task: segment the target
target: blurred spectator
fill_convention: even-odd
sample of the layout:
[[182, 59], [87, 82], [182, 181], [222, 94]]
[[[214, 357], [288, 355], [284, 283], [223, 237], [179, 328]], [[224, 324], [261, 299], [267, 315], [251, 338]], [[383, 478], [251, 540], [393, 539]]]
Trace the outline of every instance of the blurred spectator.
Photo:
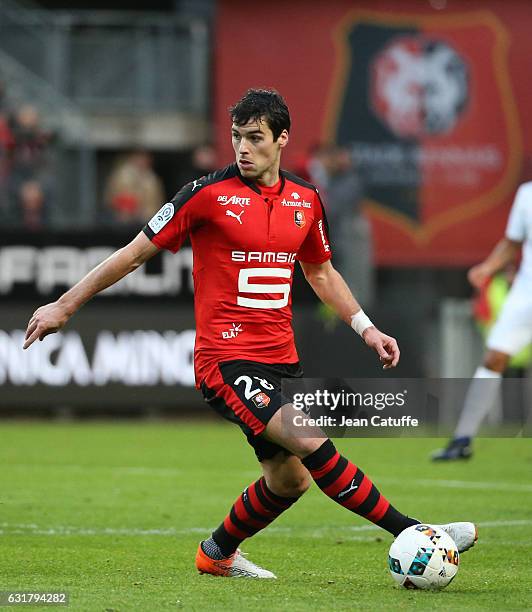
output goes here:
[[152, 157], [147, 151], [140, 150], [131, 153], [124, 158], [120, 159], [109, 177], [105, 189], [104, 197], [106, 205], [111, 213], [114, 222], [125, 224], [134, 224], [143, 223], [151, 218], [164, 202], [164, 191], [162, 181], [154, 171], [152, 166], [153, 162]]
[[47, 219], [47, 211], [45, 191], [39, 181], [29, 180], [22, 183], [18, 190], [14, 222], [18, 225], [29, 231], [39, 231], [45, 227]]
[[324, 175], [324, 171], [320, 159], [321, 151], [325, 146], [321, 144], [317, 143], [312, 145], [305, 151], [300, 151], [295, 154], [293, 163], [290, 169], [294, 174], [307, 181], [319, 186], [323, 183]]
[[5, 84], [3, 80], [0, 80], [0, 114], [3, 113], [7, 113], [8, 111], [8, 104], [7, 93]]
[[9, 155], [13, 144], [13, 137], [9, 125], [8, 105], [7, 103], [5, 86], [4, 82], [0, 79], [0, 221], [4, 221], [7, 217], [8, 211], [8, 191]]
[[207, 175], [218, 168], [217, 157], [216, 151], [213, 145], [209, 143], [205, 143], [195, 148], [192, 153], [192, 175], [189, 180], [192, 180]]
[[48, 146], [52, 139], [52, 134], [41, 127], [38, 110], [30, 104], [23, 104], [15, 114], [10, 128], [14, 141], [11, 158], [11, 174], [14, 181], [19, 182], [27, 180], [39, 180], [44, 183], [50, 177], [45, 175], [49, 170]]
[[0, 106], [0, 220], [6, 219], [8, 214], [8, 184], [10, 164], [10, 153], [14, 145], [13, 136], [9, 127], [8, 117], [6, 111], [5, 113]]
[[6, 111], [0, 113], [0, 205], [2, 205], [4, 223], [19, 225], [31, 231], [42, 229], [48, 219], [48, 200], [53, 187], [52, 180], [50, 144], [54, 135], [41, 127], [38, 110], [30, 104], [23, 104], [9, 118]]
[[0, 155], [5, 158], [9, 152], [14, 146], [14, 138], [9, 126], [9, 121], [7, 113], [0, 109]]
[[313, 161], [309, 167], [314, 180], [324, 192], [324, 202], [329, 222], [334, 263], [364, 307], [370, 308], [374, 298], [374, 275], [371, 227], [362, 207], [363, 187], [354, 167], [350, 153], [346, 148], [334, 145], [324, 145], [314, 151]]
[[306, 173], [310, 182], [314, 184], [320, 189], [325, 189], [328, 178], [328, 172], [325, 166], [327, 158], [335, 148], [335, 145], [321, 144], [315, 144], [310, 148], [308, 158], [305, 165]]

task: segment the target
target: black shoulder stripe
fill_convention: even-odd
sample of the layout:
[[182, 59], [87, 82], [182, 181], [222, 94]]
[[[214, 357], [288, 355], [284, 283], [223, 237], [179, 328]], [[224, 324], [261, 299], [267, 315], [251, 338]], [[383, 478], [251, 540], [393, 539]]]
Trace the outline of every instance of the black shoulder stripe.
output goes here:
[[172, 199], [171, 201], [174, 205], [176, 212], [188, 201], [203, 189], [208, 186], [237, 176], [237, 168], [235, 163], [194, 180], [191, 182], [184, 185]]
[[170, 201], [170, 203], [164, 204], [158, 213], [144, 226], [143, 231], [151, 241], [156, 234], [150, 226], [158, 216], [160, 216], [171, 204], [173, 207], [172, 216], [176, 213], [199, 192], [207, 186], [235, 177], [237, 174], [236, 164], [232, 164], [224, 168], [215, 171], [207, 175], [194, 180], [184, 185]]
[[280, 172], [283, 177], [290, 181], [307, 188], [317, 192], [318, 191], [315, 185], [305, 180], [300, 177], [285, 170], [281, 170]]
[[236, 163], [232, 163], [225, 167], [217, 170], [200, 179], [205, 181], [205, 184], [212, 184], [220, 182], [238, 176], [238, 169]]

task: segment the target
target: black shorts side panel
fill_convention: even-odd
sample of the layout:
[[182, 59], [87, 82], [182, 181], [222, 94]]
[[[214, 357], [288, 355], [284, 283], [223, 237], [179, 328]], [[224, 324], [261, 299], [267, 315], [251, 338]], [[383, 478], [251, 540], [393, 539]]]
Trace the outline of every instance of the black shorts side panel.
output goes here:
[[[219, 369], [225, 384], [231, 387], [241, 401], [262, 423], [267, 424], [276, 411], [290, 400], [283, 397], [281, 391], [281, 378], [292, 378], [301, 377], [303, 373], [299, 363], [291, 364], [266, 364], [245, 360], [235, 360], [219, 363]], [[280, 452], [291, 454], [284, 448], [267, 440], [260, 435], [256, 435], [251, 428], [238, 417], [222, 397], [217, 396], [215, 390], [209, 388], [206, 384], [202, 382], [201, 389], [206, 402], [221, 416], [227, 420], [238, 425], [246, 436], [248, 442], [254, 449], [258, 460], [263, 461], [271, 458]], [[258, 393], [252, 393], [259, 389], [262, 396], [262, 402], [257, 400]], [[254, 396], [249, 398], [250, 392]]]
[[266, 425], [283, 404], [289, 403], [287, 399], [282, 396], [281, 389], [282, 378], [300, 377], [303, 373], [299, 364], [266, 364], [245, 360], [236, 360], [219, 363], [219, 367], [224, 383], [231, 387], [240, 400], [257, 419]]

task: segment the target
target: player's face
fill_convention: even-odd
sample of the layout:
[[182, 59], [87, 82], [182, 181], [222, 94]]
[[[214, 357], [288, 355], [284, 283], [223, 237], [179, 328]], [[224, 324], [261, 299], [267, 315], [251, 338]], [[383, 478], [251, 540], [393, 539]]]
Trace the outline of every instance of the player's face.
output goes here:
[[247, 178], [255, 180], [260, 180], [265, 178], [269, 175], [277, 174], [279, 169], [281, 149], [288, 143], [288, 133], [285, 129], [275, 142], [273, 138], [273, 134], [265, 120], [253, 121], [241, 126], [232, 125], [232, 142], [237, 164], [242, 175]]

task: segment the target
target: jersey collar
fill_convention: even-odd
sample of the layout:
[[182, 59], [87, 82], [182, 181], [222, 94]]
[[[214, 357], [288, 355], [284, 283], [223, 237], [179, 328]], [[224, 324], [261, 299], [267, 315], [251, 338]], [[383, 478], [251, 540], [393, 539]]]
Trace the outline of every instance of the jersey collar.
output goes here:
[[[234, 163], [235, 170], [237, 175], [241, 182], [242, 182], [252, 190], [260, 195], [262, 195], [260, 188], [255, 182], [247, 178], [242, 176], [236, 163]], [[280, 174], [281, 186], [279, 192], [279, 194], [283, 192], [285, 185], [286, 179], [284, 173], [284, 171], [280, 169], [279, 174]]]

